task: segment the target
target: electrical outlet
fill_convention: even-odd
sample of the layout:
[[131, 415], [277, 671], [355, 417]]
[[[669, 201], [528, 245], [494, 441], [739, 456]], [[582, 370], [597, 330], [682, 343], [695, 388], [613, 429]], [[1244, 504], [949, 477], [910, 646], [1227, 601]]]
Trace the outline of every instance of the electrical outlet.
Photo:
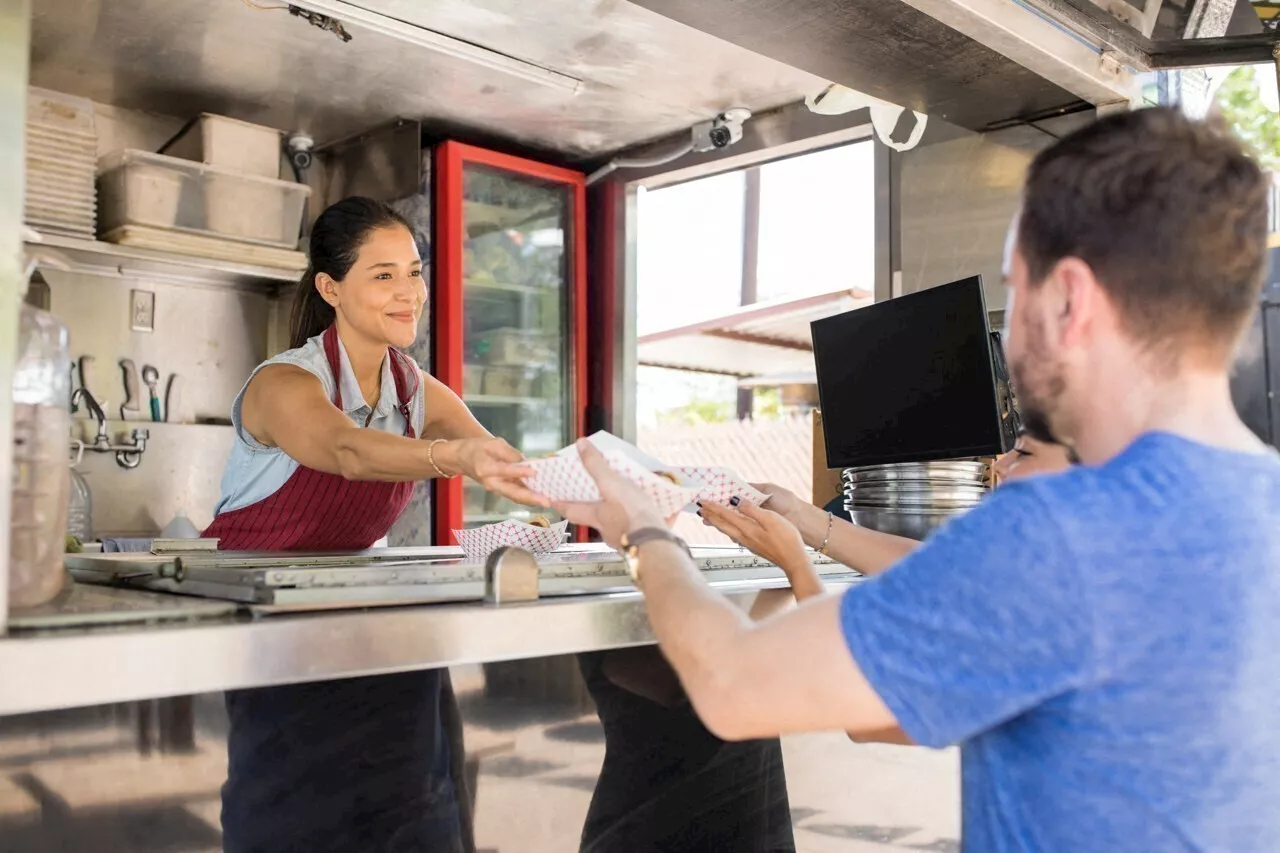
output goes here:
[[133, 289], [131, 293], [130, 314], [132, 331], [154, 332], [155, 322], [155, 294], [151, 291]]

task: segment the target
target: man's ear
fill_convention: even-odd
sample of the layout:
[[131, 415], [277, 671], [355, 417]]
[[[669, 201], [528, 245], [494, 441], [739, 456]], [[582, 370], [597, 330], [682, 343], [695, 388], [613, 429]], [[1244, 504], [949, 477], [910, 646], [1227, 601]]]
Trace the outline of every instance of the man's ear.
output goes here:
[[1068, 257], [1059, 261], [1043, 286], [1052, 286], [1055, 305], [1050, 321], [1055, 327], [1062, 345], [1068, 347], [1078, 346], [1091, 334], [1098, 310], [1104, 297], [1101, 286], [1089, 265], [1079, 258]]

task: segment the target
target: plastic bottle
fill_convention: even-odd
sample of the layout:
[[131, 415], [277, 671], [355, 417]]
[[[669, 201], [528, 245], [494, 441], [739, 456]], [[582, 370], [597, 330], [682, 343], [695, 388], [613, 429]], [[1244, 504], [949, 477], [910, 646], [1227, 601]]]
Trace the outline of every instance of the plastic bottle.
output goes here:
[[92, 491], [86, 479], [72, 467], [70, 474], [70, 493], [67, 532], [78, 539], [82, 544], [92, 540]]
[[63, 559], [66, 541], [70, 480], [70, 381], [66, 366], [70, 360], [67, 327], [50, 313], [22, 304], [19, 322], [17, 361], [12, 391], [14, 407], [14, 440], [9, 588], [10, 608], [33, 607], [53, 600], [67, 583]]

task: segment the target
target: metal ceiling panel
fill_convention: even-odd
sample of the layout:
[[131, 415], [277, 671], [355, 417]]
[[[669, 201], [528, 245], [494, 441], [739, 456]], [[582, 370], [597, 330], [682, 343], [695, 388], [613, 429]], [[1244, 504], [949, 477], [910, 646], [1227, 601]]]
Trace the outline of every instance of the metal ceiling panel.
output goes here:
[[849, 87], [976, 131], [999, 121], [1050, 110], [1079, 101], [1076, 95], [899, 0], [672, 0], [637, 0], [638, 4], [730, 42]]
[[[828, 81], [720, 40], [635, 5], [617, 0], [440, 0], [429, 4], [407, 0], [360, 0], [356, 3], [296, 0], [297, 5], [318, 11], [347, 9], [348, 44], [282, 9], [276, 0], [41, 0], [33, 11], [31, 83], [117, 106], [182, 117], [208, 111], [290, 130], [307, 130], [323, 143], [399, 118], [466, 129], [577, 159], [602, 154], [681, 130], [735, 105], [762, 111], [793, 103], [824, 87]], [[423, 46], [433, 41], [454, 50]]]

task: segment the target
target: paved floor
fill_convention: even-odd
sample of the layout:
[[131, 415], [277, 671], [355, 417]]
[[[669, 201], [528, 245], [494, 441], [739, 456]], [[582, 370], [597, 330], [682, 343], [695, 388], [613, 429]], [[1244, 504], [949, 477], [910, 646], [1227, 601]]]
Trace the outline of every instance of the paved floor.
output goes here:
[[[0, 729], [0, 851], [7, 853], [212, 853], [220, 849], [218, 792], [225, 773], [225, 749], [217, 725], [200, 725], [194, 753], [179, 755], [143, 751], [131, 705], [67, 715], [42, 715], [6, 721]], [[787, 738], [783, 746], [798, 850], [809, 853], [902, 853], [909, 851], [954, 851], [958, 849], [958, 773], [955, 753], [882, 745], [856, 745], [835, 734]], [[468, 726], [468, 752], [481, 756], [477, 800], [477, 844], [488, 853], [573, 853], [604, 752], [603, 738], [593, 716], [566, 723], [508, 731]], [[206, 719], [220, 704], [217, 697], [198, 697], [197, 716]]]

